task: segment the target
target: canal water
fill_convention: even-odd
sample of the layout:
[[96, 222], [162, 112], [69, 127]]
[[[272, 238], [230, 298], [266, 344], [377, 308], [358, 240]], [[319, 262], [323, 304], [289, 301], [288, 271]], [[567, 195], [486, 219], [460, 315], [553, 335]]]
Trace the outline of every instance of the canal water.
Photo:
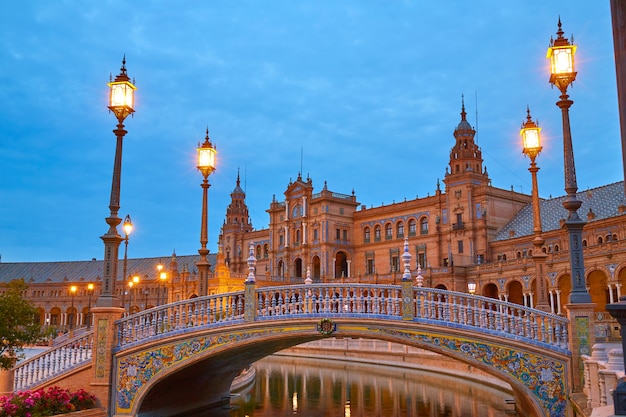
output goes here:
[[513, 398], [509, 385], [491, 380], [484, 382], [462, 375], [453, 375], [421, 370], [372, 364], [364, 364], [334, 360], [281, 356], [272, 356], [255, 363], [256, 374], [254, 383], [235, 395], [228, 406], [213, 410], [207, 410], [196, 417], [277, 417], [287, 416], [328, 417], [363, 417], [367, 416], [420, 417], [500, 417], [515, 415], [513, 406], [507, 403]]

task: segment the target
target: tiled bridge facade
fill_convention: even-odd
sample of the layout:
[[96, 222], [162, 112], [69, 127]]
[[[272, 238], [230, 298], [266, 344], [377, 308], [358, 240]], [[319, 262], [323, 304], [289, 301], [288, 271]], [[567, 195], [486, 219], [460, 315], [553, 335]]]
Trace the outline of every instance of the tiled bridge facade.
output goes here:
[[230, 385], [239, 372], [255, 361], [280, 350], [306, 342], [326, 337], [365, 338], [396, 342], [437, 352], [479, 368], [509, 383], [514, 391], [518, 408], [528, 415], [543, 416], [566, 416], [572, 414], [569, 403], [572, 381], [571, 353], [568, 347], [568, 322], [566, 318], [485, 297], [416, 286], [409, 280], [399, 285], [343, 284], [310, 284], [275, 287], [258, 287], [250, 280], [243, 291], [197, 298], [158, 307], [121, 319], [122, 308], [94, 308], [95, 329], [20, 365], [15, 371], [14, 390], [20, 390], [53, 384], [70, 386], [78, 381], [95, 393], [110, 416], [165, 416], [214, 404], [229, 394]]

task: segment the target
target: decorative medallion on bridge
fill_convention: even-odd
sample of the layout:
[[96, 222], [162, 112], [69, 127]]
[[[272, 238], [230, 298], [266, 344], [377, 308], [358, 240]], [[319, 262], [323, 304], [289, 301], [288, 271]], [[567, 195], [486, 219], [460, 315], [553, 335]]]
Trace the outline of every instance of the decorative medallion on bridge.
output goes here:
[[317, 325], [317, 329], [321, 334], [325, 335], [329, 335], [333, 333], [336, 329], [336, 325], [331, 319], [325, 318], [324, 317]]

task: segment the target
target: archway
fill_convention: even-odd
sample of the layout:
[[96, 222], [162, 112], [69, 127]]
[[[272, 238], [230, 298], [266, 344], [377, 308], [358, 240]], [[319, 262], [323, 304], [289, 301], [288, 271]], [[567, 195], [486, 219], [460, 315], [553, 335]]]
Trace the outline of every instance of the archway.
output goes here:
[[294, 261], [294, 276], [297, 278], [302, 278], [302, 259], [300, 258], [296, 258]]
[[348, 276], [348, 272], [347, 257], [344, 251], [340, 251], [336, 253], [335, 262], [335, 278], [340, 278]]
[[514, 280], [508, 284], [507, 291], [509, 296], [508, 301], [515, 304], [524, 305], [524, 300], [522, 284], [518, 281]]
[[483, 288], [483, 296], [495, 299], [498, 299], [498, 288], [496, 284], [492, 283], [487, 283]]
[[277, 266], [277, 268], [278, 276], [283, 277], [284, 277], [284, 264], [282, 260], [279, 260]]
[[315, 255], [312, 259], [312, 278], [315, 279], [319, 279], [321, 276], [321, 262], [319, 256]]
[[602, 312], [606, 311], [606, 304], [609, 303], [608, 282], [608, 278], [604, 272], [600, 270], [593, 270], [588, 276], [587, 281], [592, 303], [596, 303], [595, 312]]
[[571, 283], [570, 274], [563, 274], [558, 280], [558, 288], [560, 291], [560, 309], [557, 311], [565, 312], [564, 306], [569, 303], [569, 299], [571, 292], [572, 287]]

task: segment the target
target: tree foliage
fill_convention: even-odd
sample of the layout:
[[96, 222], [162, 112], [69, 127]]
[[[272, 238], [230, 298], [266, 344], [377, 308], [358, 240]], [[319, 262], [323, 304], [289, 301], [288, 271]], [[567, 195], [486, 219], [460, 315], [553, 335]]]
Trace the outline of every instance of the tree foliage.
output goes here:
[[35, 319], [37, 312], [36, 308], [25, 299], [22, 294], [28, 287], [22, 278], [8, 283], [6, 290], [3, 294], [0, 294], [0, 369], [8, 369], [12, 368], [17, 360], [24, 357], [23, 351], [23, 347], [28, 344], [32, 344], [40, 339], [42, 335], [40, 326]]

